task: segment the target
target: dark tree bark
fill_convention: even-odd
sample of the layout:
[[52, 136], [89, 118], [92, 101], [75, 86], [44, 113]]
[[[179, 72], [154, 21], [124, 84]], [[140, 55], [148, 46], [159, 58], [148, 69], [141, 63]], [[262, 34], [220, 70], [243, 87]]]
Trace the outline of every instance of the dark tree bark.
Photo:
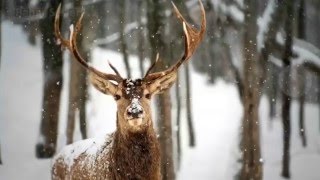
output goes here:
[[[66, 133], [67, 135], [67, 144], [73, 143], [74, 139], [74, 133], [76, 117], [77, 112], [79, 112], [79, 122], [81, 134], [83, 139], [87, 139], [86, 118], [86, 108], [85, 108], [87, 97], [87, 73], [85, 69], [76, 61], [70, 56], [71, 61], [70, 62], [70, 74], [69, 93], [68, 116]], [[74, 5], [75, 13], [73, 17], [71, 17], [73, 23], [77, 21], [82, 11], [81, 6], [82, 8], [82, 0], [73, 0]], [[90, 56], [90, 50], [83, 48], [87, 45], [84, 45], [83, 37], [79, 35], [78, 40], [78, 44], [80, 52], [85, 55], [83, 57], [88, 60]], [[88, 26], [83, 26], [81, 34], [87, 34], [86, 27]], [[86, 16], [83, 22], [87, 22]]]
[[2, 165], [3, 164], [1, 154], [1, 145], [0, 147], [0, 165]]
[[182, 154], [181, 133], [181, 100], [180, 83], [180, 78], [178, 74], [176, 85], [176, 102], [177, 110], [176, 125], [176, 129], [177, 147], [177, 152], [178, 168], [180, 168]]
[[[304, 71], [304, 68], [300, 68], [299, 70], [300, 70], [299, 74], [301, 78], [300, 80], [300, 84], [299, 108], [299, 132], [301, 139], [303, 147], [306, 147], [307, 145], [306, 132], [304, 115], [305, 113], [305, 85], [306, 79]], [[299, 40], [300, 39], [305, 39], [305, 4], [304, 0], [300, 0], [299, 2], [298, 15], [298, 28], [297, 32]]]
[[261, 71], [258, 60], [256, 42], [257, 30], [258, 30], [256, 21], [257, 19], [257, 9], [258, 5], [256, 0], [244, 0], [244, 12], [245, 16], [244, 25], [244, 42], [243, 46], [244, 58], [244, 92], [243, 90], [244, 96], [243, 100], [244, 110], [242, 139], [241, 143], [242, 147], [243, 162], [240, 175], [240, 180], [249, 180], [247, 179], [261, 180], [263, 172], [261, 161], [260, 143], [259, 120], [259, 113], [258, 115], [259, 105], [260, 91], [261, 85], [260, 83]]
[[60, 105], [60, 97], [62, 85], [62, 54], [60, 46], [57, 46], [55, 36], [53, 31], [54, 19], [54, 13], [61, 2], [61, 0], [50, 0], [47, 12], [44, 19], [40, 22], [40, 26], [42, 34], [43, 52], [43, 61], [44, 83], [43, 95], [41, 123], [40, 130], [40, 134], [42, 141], [37, 144], [36, 149], [36, 156], [39, 158], [49, 158], [53, 156], [56, 150], [57, 136], [58, 128], [59, 109]]
[[[171, 106], [171, 101], [170, 92], [166, 91], [157, 98], [158, 108], [158, 124], [160, 136], [159, 139], [160, 143], [161, 159], [161, 171], [163, 180], [174, 180], [175, 178], [174, 166], [173, 155], [172, 127]], [[166, 1], [148, 0], [147, 3], [147, 14], [148, 22], [147, 20], [148, 36], [151, 48], [151, 60], [155, 60], [156, 54], [159, 52], [162, 57], [166, 55], [170, 54], [166, 49], [166, 44], [164, 35], [165, 17], [165, 6]], [[156, 69], [159, 70], [163, 70], [168, 63], [168, 62], [164, 60], [169, 58], [163, 58], [163, 64]]]
[[320, 131], [320, 76], [318, 76], [318, 102], [319, 110], [318, 108], [319, 112], [319, 133]]
[[144, 68], [143, 63], [144, 65], [145, 51], [145, 47], [144, 30], [145, 32], [144, 25], [142, 23], [142, 18], [145, 16], [141, 13], [144, 11], [140, 10], [145, 6], [143, 6], [144, 1], [143, 0], [139, 0], [138, 3], [138, 28], [139, 26], [138, 35], [138, 52], [139, 62], [139, 66], [141, 77], [143, 77], [145, 72], [144, 73]]
[[194, 128], [192, 116], [192, 112], [191, 101], [192, 100], [191, 93], [191, 82], [190, 75], [189, 64], [186, 64], [185, 67], [186, 86], [186, 101], [187, 115], [187, 119], [189, 134], [189, 146], [191, 147], [195, 147], [196, 143]]
[[2, 8], [3, 4], [2, 0], [0, 2], [0, 68], [1, 70], [1, 66], [2, 52], [2, 14], [4, 14]]
[[127, 76], [129, 78], [131, 78], [131, 71], [129, 62], [128, 57], [128, 49], [125, 37], [126, 16], [126, 12], [127, 0], [121, 0], [119, 1], [120, 7], [120, 15], [119, 13], [120, 21], [120, 45], [123, 56], [124, 63], [126, 68]]
[[291, 96], [290, 98], [291, 92], [291, 84], [290, 80], [291, 74], [291, 63], [290, 61], [292, 57], [292, 44], [293, 36], [292, 38], [293, 20], [293, 2], [291, 1], [286, 1], [286, 17], [285, 24], [284, 28], [286, 33], [285, 47], [285, 51], [283, 55], [284, 70], [283, 79], [283, 86], [284, 90], [282, 92], [282, 109], [283, 131], [283, 144], [284, 142], [283, 151], [282, 172], [282, 176], [286, 178], [290, 178], [290, 149], [291, 127], [291, 120], [290, 116], [291, 104]]
[[269, 104], [270, 108], [269, 115], [271, 121], [276, 115], [276, 106], [277, 102], [278, 86], [278, 73], [275, 68], [276, 68], [273, 64], [269, 62], [269, 86], [270, 84]]
[[306, 81], [304, 69], [300, 69], [299, 74], [301, 77], [301, 81], [299, 85], [300, 86], [299, 93], [300, 91], [299, 102], [299, 132], [301, 139], [301, 140], [303, 147], [306, 147], [307, 145], [306, 133], [305, 122], [304, 113], [305, 115], [305, 107], [304, 109], [305, 103], [305, 81]]
[[[174, 130], [175, 130], [177, 142], [177, 168], [179, 169], [181, 164], [182, 150], [181, 131], [181, 111], [182, 107], [181, 100], [182, 99], [181, 94], [181, 86], [180, 82], [181, 82], [180, 74], [178, 73], [176, 82], [175, 86], [176, 104], [176, 111], [177, 109], [176, 116], [176, 122]], [[170, 45], [171, 46], [170, 51], [170, 58], [173, 59], [174, 59], [175, 55], [174, 56], [175, 52], [174, 49], [176, 49], [175, 44], [176, 43], [171, 42]]]

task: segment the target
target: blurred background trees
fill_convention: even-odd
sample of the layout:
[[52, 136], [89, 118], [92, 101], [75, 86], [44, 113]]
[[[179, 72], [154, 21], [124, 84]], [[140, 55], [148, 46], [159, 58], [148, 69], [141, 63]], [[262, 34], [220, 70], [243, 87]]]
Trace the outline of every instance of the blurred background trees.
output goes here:
[[[271, 128], [275, 124], [274, 119], [278, 118], [282, 119], [283, 140], [281, 176], [290, 178], [290, 139], [293, 131], [299, 133], [303, 148], [309, 145], [306, 123], [306, 103], [317, 104], [320, 110], [320, 36], [318, 32], [320, 26], [320, 2], [316, 0], [294, 0], [290, 1], [278, 0], [204, 0], [207, 18], [207, 33], [201, 46], [190, 62], [180, 71], [176, 88], [159, 96], [156, 101], [157, 127], [161, 144], [163, 178], [170, 180], [175, 179], [184, 151], [181, 138], [181, 124], [187, 121], [188, 141], [189, 147], [197, 147], [197, 133], [194, 128], [197, 124], [197, 120], [193, 118], [193, 107], [198, 105], [190, 103], [192, 98], [190, 71], [196, 71], [211, 85], [221, 79], [236, 86], [243, 109], [243, 115], [240, 127], [241, 137], [238, 143], [241, 154], [237, 157], [241, 167], [235, 177], [242, 180], [263, 178], [263, 164], [261, 134], [261, 118], [259, 112], [261, 98], [266, 97], [269, 103], [269, 123]], [[133, 77], [130, 55], [138, 56], [140, 76], [144, 75], [147, 65], [155, 61], [158, 52], [161, 57], [154, 71], [162, 70], [175, 63], [184, 50], [182, 26], [173, 15], [170, 1], [146, 0], [100, 0], [96, 1], [84, 0], [45, 1], [41, 0], [21, 0], [9, 1], [2, 1], [4, 11], [0, 10], [4, 18], [22, 26], [30, 44], [35, 45], [40, 42], [42, 47], [44, 80], [42, 109], [38, 109], [41, 114], [39, 141], [36, 145], [36, 154], [38, 158], [51, 158], [56, 151], [62, 86], [69, 86], [65, 145], [74, 142], [75, 127], [78, 123], [82, 139], [88, 138], [88, 122], [90, 117], [86, 112], [86, 105], [90, 99], [87, 81], [87, 74], [77, 62], [71, 60], [68, 71], [70, 79], [68, 84], [63, 83], [63, 58], [67, 61], [73, 57], [64, 56], [53, 35], [53, 17], [58, 5], [62, 2], [62, 26], [65, 38], [68, 34], [68, 26], [79, 18], [81, 12], [85, 11], [84, 24], [78, 44], [82, 55], [91, 62], [93, 48], [109, 49], [121, 53], [126, 68], [125, 77]], [[173, 0], [188, 21], [198, 27], [200, 22], [198, 3], [194, 0]], [[292, 120], [292, 105], [295, 101], [299, 102], [298, 123]], [[299, 129], [292, 129], [292, 124], [299, 124]], [[215, 117], [207, 117], [209, 121]], [[314, 120], [320, 122], [320, 118]], [[36, 40], [40, 37], [41, 42]], [[106, 65], [108, 60], [106, 54]]]
[[42, 39], [43, 64], [44, 80], [42, 110], [41, 109], [42, 116], [40, 128], [40, 132], [41, 142], [38, 143], [36, 147], [36, 153], [37, 157], [41, 158], [46, 157], [52, 157], [56, 150], [58, 127], [58, 123], [60, 102], [60, 98], [63, 81], [62, 68], [63, 61], [62, 56], [62, 51], [60, 47], [56, 42], [56, 40], [53, 29], [54, 27], [54, 17], [55, 17], [53, 13], [57, 8], [61, 1], [51, 0], [46, 4], [47, 8], [44, 12], [45, 14], [44, 18], [39, 21], [39, 27], [42, 35], [41, 39]]

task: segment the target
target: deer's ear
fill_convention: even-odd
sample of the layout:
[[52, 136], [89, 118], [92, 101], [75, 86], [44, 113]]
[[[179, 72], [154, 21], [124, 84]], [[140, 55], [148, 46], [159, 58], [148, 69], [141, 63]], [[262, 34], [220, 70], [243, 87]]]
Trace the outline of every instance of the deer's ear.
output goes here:
[[160, 76], [160, 77], [154, 80], [148, 85], [148, 89], [151, 95], [152, 94], [160, 94], [171, 88], [174, 83], [176, 82], [177, 76], [177, 72], [173, 72], [164, 76]]
[[110, 95], [115, 95], [117, 91], [118, 87], [118, 86], [114, 84], [109, 80], [103, 78], [94, 73], [89, 73], [89, 75], [90, 81], [97, 90], [105, 94]]

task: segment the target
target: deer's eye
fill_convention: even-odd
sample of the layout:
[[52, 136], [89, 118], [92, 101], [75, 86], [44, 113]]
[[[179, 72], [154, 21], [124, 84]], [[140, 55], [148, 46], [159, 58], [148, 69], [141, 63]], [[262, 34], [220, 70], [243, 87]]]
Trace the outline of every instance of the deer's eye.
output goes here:
[[151, 94], [150, 93], [146, 93], [148, 94], [145, 94], [145, 98], [150, 99], [151, 98]]
[[115, 95], [114, 97], [116, 101], [122, 98], [121, 97], [120, 95], [119, 95]]

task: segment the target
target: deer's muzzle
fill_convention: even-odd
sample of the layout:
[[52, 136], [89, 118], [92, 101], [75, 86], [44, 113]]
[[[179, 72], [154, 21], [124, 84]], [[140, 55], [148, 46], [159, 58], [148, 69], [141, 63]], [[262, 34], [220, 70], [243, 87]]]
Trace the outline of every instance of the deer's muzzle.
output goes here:
[[129, 120], [134, 119], [139, 119], [144, 117], [144, 112], [143, 108], [141, 104], [137, 98], [133, 98], [130, 105], [127, 107], [126, 111], [127, 115], [127, 119]]

